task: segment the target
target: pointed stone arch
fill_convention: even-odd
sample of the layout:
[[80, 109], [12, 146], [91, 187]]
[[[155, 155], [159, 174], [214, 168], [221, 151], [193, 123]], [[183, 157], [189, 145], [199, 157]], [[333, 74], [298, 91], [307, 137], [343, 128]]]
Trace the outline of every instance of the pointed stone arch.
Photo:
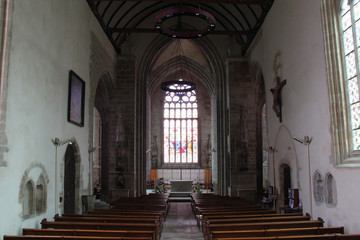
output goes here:
[[[80, 195], [82, 191], [83, 179], [81, 175], [81, 159], [80, 148], [78, 143], [75, 137], [69, 139], [71, 139], [71, 144], [74, 152], [75, 166], [75, 179], [74, 177], [75, 183], [74, 181], [75, 194], [74, 198], [75, 204], [75, 213], [80, 213], [81, 211], [81, 197]], [[59, 188], [62, 189], [58, 196], [61, 196], [63, 200], [64, 198], [64, 181], [65, 175], [64, 177], [65, 169], [65, 151], [60, 164], [60, 183], [63, 185]], [[63, 213], [63, 208], [62, 211]]]
[[256, 171], [257, 187], [258, 199], [261, 199], [263, 190], [263, 150], [263, 146], [267, 146], [263, 142], [263, 132], [268, 130], [263, 128], [263, 122], [266, 121], [265, 116], [263, 116], [263, 111], [266, 100], [265, 99], [265, 86], [263, 74], [260, 65], [256, 63], [253, 63], [250, 68], [250, 73], [252, 77], [254, 83], [255, 93], [255, 107], [256, 129]]
[[[227, 140], [226, 121], [228, 112], [226, 105], [226, 94], [227, 96], [224, 66], [218, 53], [215, 47], [206, 37], [198, 39], [193, 39], [194, 43], [197, 44], [207, 57], [211, 71], [210, 75], [193, 66], [194, 73], [199, 77], [204, 77], [203, 85], [208, 89], [211, 101], [211, 110], [212, 128], [211, 141], [216, 151], [212, 158], [212, 164], [213, 170], [212, 179], [215, 190], [218, 194], [226, 194], [230, 185], [230, 174], [229, 167], [224, 159], [228, 157], [227, 148]], [[153, 79], [149, 74], [151, 71], [153, 58], [157, 55], [162, 48], [168, 44], [171, 39], [160, 35], [155, 38], [144, 53], [139, 65], [139, 70], [137, 74], [136, 93], [137, 108], [136, 115], [136, 141], [135, 145], [137, 149], [135, 151], [137, 161], [135, 170], [136, 176], [143, 176], [136, 179], [136, 188], [139, 193], [143, 193], [145, 186], [146, 166], [139, 159], [145, 159], [146, 146], [150, 146], [151, 138], [147, 132], [147, 109], [149, 105], [146, 93], [156, 85], [156, 81], [148, 81]], [[167, 67], [171, 67], [171, 62], [169, 62]]]
[[[101, 75], [96, 88], [94, 103], [94, 106], [97, 110], [99, 112], [101, 125], [100, 127], [101, 129], [99, 138], [101, 143], [100, 153], [101, 163], [101, 180], [102, 190], [103, 196], [107, 197], [109, 194], [109, 180], [108, 176], [109, 166], [109, 157], [110, 153], [109, 148], [109, 136], [110, 128], [109, 124], [110, 114], [110, 99], [114, 92], [114, 87], [109, 73], [106, 71], [101, 74]], [[91, 145], [93, 147], [99, 147], [97, 146], [93, 146], [93, 142]], [[90, 185], [90, 189], [94, 188]]]
[[[45, 167], [42, 163], [36, 162], [32, 162], [26, 170], [25, 170], [20, 183], [18, 200], [21, 205], [22, 203], [23, 209], [23, 218], [27, 218], [31, 217], [35, 214], [40, 214], [46, 211], [47, 201], [48, 185], [50, 181]], [[32, 194], [31, 196], [25, 191], [29, 191], [25, 189], [30, 186], [27, 184], [31, 182]], [[24, 212], [24, 205], [29, 206], [31, 205], [31, 212], [27, 211]], [[37, 188], [41, 184], [41, 190]], [[31, 199], [28, 198], [31, 197]], [[29, 208], [26, 209], [29, 210]]]
[[[274, 159], [276, 172], [275, 175], [276, 186], [279, 190], [282, 182], [280, 173], [282, 169], [281, 166], [285, 164], [289, 166], [291, 171], [291, 180], [292, 188], [300, 188], [299, 173], [299, 169], [297, 156], [292, 136], [289, 130], [286, 125], [282, 124], [279, 128], [276, 134], [275, 143], [274, 147], [275, 147]], [[285, 193], [280, 192], [279, 200], [283, 199]], [[288, 145], [278, 147], [279, 143], [285, 143]], [[278, 206], [281, 204], [280, 200]]]

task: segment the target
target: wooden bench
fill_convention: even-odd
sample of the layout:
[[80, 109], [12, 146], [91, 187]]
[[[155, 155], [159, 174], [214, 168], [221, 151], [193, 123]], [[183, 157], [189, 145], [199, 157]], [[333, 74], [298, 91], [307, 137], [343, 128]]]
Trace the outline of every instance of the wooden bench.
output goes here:
[[265, 215], [270, 214], [276, 214], [276, 211], [274, 210], [248, 210], [230, 211], [221, 211], [221, 210], [217, 212], [210, 211], [212, 212], [207, 212], [205, 211], [200, 214], [196, 215], [197, 222], [199, 229], [201, 224], [201, 223], [206, 216], [223, 216], [227, 215], [238, 216], [248, 215], [259, 214]]
[[78, 229], [113, 230], [126, 230], [149, 231], [154, 231], [155, 235], [154, 239], [156, 240], [160, 239], [160, 227], [158, 223], [114, 223], [92, 222], [58, 222], [48, 221], [44, 218], [41, 223], [42, 229], [52, 228], [53, 229]]
[[146, 216], [159, 216], [163, 219], [167, 218], [166, 217], [166, 212], [163, 210], [137, 210], [119, 209], [96, 209], [92, 211], [88, 211], [87, 214], [91, 215], [93, 214], [97, 215], [97, 214], [116, 215], [129, 215], [133, 216], [138, 215], [139, 217]]
[[273, 217], [292, 216], [302, 216], [302, 214], [300, 213], [288, 213], [284, 214], [274, 213], [267, 213], [255, 214], [252, 212], [245, 212], [244, 214], [240, 214], [236, 215], [231, 214], [211, 215], [202, 215], [201, 218], [196, 218], [199, 219], [198, 224], [199, 229], [202, 224], [203, 220], [204, 221], [216, 219], [227, 219], [246, 218], [254, 218], [269, 217]]
[[220, 224], [226, 224], [247, 223], [256, 223], [277, 222], [289, 222], [304, 221], [308, 221], [312, 220], [310, 215], [302, 216], [289, 216], [283, 215], [285, 216], [269, 217], [262, 217], [246, 218], [242, 218], [218, 219], [214, 219], [208, 220], [203, 222], [203, 233], [206, 234], [210, 232], [207, 232], [207, 226], [211, 225]]
[[209, 208], [201, 207], [203, 208], [197, 207], [196, 207], [194, 212], [196, 215], [221, 213], [226, 212], [233, 212], [248, 211], [263, 212], [270, 211], [270, 210], [257, 207], [237, 207], [230, 206], [226, 207], [217, 207], [219, 208], [213, 207]]
[[319, 220], [307, 221], [280, 222], [272, 222], [240, 223], [218, 224], [208, 224], [205, 231], [204, 236], [206, 239], [210, 239], [210, 233], [214, 231], [226, 231], [249, 230], [258, 230], [275, 229], [296, 228], [319, 227], [323, 227], [324, 222], [320, 217]]
[[22, 234], [25, 235], [38, 235], [57, 236], [55, 235], [62, 236], [91, 236], [114, 237], [147, 237], [145, 238], [154, 240], [155, 238], [155, 232], [153, 231], [140, 231], [122, 230], [124, 231], [119, 230], [115, 231], [116, 230], [95, 230], [73, 229], [41, 229], [23, 228]]
[[[71, 217], [82, 218], [95, 217], [114, 218], [139, 218], [152, 219], [156, 219], [161, 220], [161, 219], [160, 215], [140, 215], [138, 214], [134, 215], [127, 213], [122, 214], [122, 213], [115, 214], [105, 213], [101, 214], [101, 213], [98, 214], [95, 213], [91, 214], [62, 214], [62, 217]], [[55, 216], [56, 218], [56, 215]]]
[[139, 209], [127, 209], [113, 208], [111, 209], [95, 209], [91, 211], [88, 211], [87, 214], [96, 214], [100, 213], [113, 214], [123, 213], [130, 214], [135, 215], [133, 214], [146, 215], [160, 215], [165, 216], [165, 210], [161, 210]]
[[152, 223], [159, 224], [159, 228], [161, 232], [162, 228], [162, 223], [159, 218], [159, 217], [146, 218], [138, 217], [140, 218], [121, 217], [123, 218], [105, 217], [86, 217], [72, 216], [74, 217], [67, 216], [63, 216], [55, 215], [54, 220], [54, 221], [59, 222], [80, 222], [78, 221], [85, 222], [93, 222], [114, 223]]
[[360, 234], [336, 234], [332, 235], [314, 235], [294, 236], [289, 236], [269, 237], [264, 237], [236, 238], [219, 238], [216, 240], [359, 240], [360, 238]]
[[284, 236], [307, 235], [313, 235], [336, 234], [344, 234], [344, 227], [315, 227], [313, 228], [301, 228], [279, 229], [257, 230], [251, 230], [229, 231], [215, 231], [211, 232], [211, 239], [228, 238], [233, 238], [256, 237], [265, 237]]
[[141, 209], [160, 210], [165, 210], [166, 214], [167, 213], [169, 208], [170, 203], [168, 197], [163, 198], [159, 197], [146, 197], [142, 196], [144, 197], [126, 198], [121, 198], [111, 203], [111, 207], [114, 208], [118, 208], [137, 209]]
[[29, 236], [18, 235], [9, 236], [11, 235], [6, 235], [2, 238], [5, 240], [87, 240], [91, 239], [92, 240], [125, 240], [123, 239], [132, 240], [148, 240], [152, 238], [142, 237], [107, 237], [99, 236], [101, 237], [91, 236], [93, 237], [85, 236]]
[[150, 217], [151, 216], [143, 217], [104, 217], [92, 216], [94, 217], [88, 216], [63, 216], [55, 215], [54, 217], [54, 221], [61, 222], [80, 222], [78, 221], [87, 222], [102, 222], [107, 223], [105, 222], [112, 223], [130, 222], [149, 223], [160, 223], [160, 219], [158, 216]]

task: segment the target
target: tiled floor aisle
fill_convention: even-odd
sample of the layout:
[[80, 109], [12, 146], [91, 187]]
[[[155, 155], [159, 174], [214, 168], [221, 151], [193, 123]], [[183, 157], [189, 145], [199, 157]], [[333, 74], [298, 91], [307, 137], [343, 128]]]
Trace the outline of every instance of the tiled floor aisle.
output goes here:
[[171, 202], [169, 212], [166, 221], [164, 222], [163, 229], [161, 237], [161, 240], [203, 240], [204, 238], [202, 233], [197, 226], [195, 218], [191, 208], [190, 202]]

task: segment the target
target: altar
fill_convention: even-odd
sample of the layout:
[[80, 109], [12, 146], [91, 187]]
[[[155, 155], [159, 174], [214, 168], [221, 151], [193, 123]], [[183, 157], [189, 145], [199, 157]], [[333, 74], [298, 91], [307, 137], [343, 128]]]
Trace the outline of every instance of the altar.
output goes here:
[[171, 190], [172, 193], [177, 192], [192, 192], [192, 187], [193, 181], [191, 180], [170, 180]]

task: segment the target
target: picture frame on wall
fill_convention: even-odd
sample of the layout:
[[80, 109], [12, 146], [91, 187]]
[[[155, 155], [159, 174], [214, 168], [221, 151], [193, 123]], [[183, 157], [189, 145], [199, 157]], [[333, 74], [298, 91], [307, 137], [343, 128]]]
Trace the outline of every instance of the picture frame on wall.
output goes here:
[[68, 122], [72, 123], [80, 127], [84, 127], [84, 115], [85, 93], [85, 83], [74, 71], [70, 70], [69, 73], [69, 81], [68, 102]]

